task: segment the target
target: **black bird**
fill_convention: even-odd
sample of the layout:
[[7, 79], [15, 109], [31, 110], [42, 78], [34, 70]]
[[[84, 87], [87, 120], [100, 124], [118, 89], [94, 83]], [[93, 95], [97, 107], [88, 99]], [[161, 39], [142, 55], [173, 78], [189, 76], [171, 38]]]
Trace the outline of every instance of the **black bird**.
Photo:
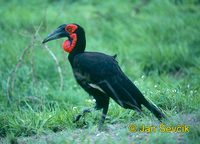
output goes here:
[[[116, 60], [115, 61], [115, 56], [110, 56], [102, 53], [94, 52], [85, 52], [86, 42], [85, 33], [83, 28], [77, 24], [63, 24], [57, 28], [54, 32], [48, 35], [43, 41], [43, 43], [60, 38], [64, 37], [68, 37], [68, 39], [64, 41], [63, 46], [64, 51], [68, 52], [69, 54], [68, 58], [72, 68], [75, 78], [78, 83], [88, 94], [93, 96], [96, 101], [96, 106], [94, 107], [98, 110], [103, 108], [102, 116], [99, 125], [99, 129], [101, 129], [106, 117], [108, 111], [109, 103], [109, 99], [110, 97], [123, 108], [128, 109], [136, 110], [140, 112], [141, 110], [141, 105], [143, 105], [148, 109], [160, 120], [166, 116], [154, 105], [145, 99], [143, 95], [139, 90], [127, 77], [122, 71], [119, 66]], [[77, 118], [77, 121], [81, 116], [80, 114]], [[83, 111], [88, 113], [88, 110]]]

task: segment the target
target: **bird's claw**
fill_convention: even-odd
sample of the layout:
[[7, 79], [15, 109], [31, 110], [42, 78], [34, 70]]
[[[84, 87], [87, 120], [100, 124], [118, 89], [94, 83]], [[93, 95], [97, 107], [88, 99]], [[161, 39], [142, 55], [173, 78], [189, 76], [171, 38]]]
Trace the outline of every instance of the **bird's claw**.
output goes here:
[[74, 121], [72, 122], [75, 123], [80, 120], [80, 118], [83, 116], [80, 114], [76, 116]]
[[84, 110], [83, 110], [82, 114], [80, 114], [76, 116], [74, 121], [72, 122], [74, 123], [78, 122], [82, 116], [83, 116], [87, 113], [90, 113], [92, 111], [90, 109], [86, 109]]

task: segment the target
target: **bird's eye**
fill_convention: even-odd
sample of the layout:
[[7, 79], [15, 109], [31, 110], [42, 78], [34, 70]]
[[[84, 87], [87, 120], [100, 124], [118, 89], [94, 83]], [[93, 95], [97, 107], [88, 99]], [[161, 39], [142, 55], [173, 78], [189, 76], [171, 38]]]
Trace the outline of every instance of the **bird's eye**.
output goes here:
[[70, 34], [72, 32], [72, 28], [71, 27], [67, 27], [67, 30]]
[[71, 34], [74, 33], [77, 28], [77, 26], [73, 24], [68, 24], [65, 28], [66, 31]]

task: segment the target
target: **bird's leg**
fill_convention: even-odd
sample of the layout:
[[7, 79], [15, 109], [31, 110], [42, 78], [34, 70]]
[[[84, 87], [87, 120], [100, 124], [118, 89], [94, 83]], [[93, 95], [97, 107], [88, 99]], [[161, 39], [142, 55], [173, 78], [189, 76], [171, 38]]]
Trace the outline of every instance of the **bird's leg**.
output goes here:
[[86, 114], [86, 113], [90, 113], [91, 112], [91, 108], [87, 108], [89, 109], [85, 109], [81, 112], [83, 113], [76, 116], [74, 122], [73, 120], [74, 123], [80, 120], [80, 118]]
[[103, 108], [102, 115], [100, 120], [98, 129], [101, 130], [102, 130], [103, 125], [106, 118], [107, 112], [108, 112], [108, 108], [109, 104], [107, 106]]

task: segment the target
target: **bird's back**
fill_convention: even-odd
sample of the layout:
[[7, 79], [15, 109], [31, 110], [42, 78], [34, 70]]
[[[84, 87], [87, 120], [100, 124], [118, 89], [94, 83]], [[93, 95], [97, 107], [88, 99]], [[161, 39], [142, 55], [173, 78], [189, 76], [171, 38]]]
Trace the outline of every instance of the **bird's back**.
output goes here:
[[86, 86], [95, 86], [100, 88], [107, 95], [113, 99], [120, 105], [125, 108], [141, 110], [141, 104], [144, 98], [140, 91], [137, 88], [126, 76], [119, 67], [117, 62], [113, 56], [106, 55], [102, 53], [85, 52], [80, 54], [76, 55], [74, 59], [73, 68], [75, 77], [79, 84], [86, 90]]
[[117, 62], [113, 56], [110, 56], [102, 53], [92, 52], [85, 52], [75, 56], [74, 59], [72, 66], [75, 74], [78, 73], [89, 77], [92, 83], [93, 82], [98, 82], [109, 77], [111, 77], [118, 74], [120, 69]]

